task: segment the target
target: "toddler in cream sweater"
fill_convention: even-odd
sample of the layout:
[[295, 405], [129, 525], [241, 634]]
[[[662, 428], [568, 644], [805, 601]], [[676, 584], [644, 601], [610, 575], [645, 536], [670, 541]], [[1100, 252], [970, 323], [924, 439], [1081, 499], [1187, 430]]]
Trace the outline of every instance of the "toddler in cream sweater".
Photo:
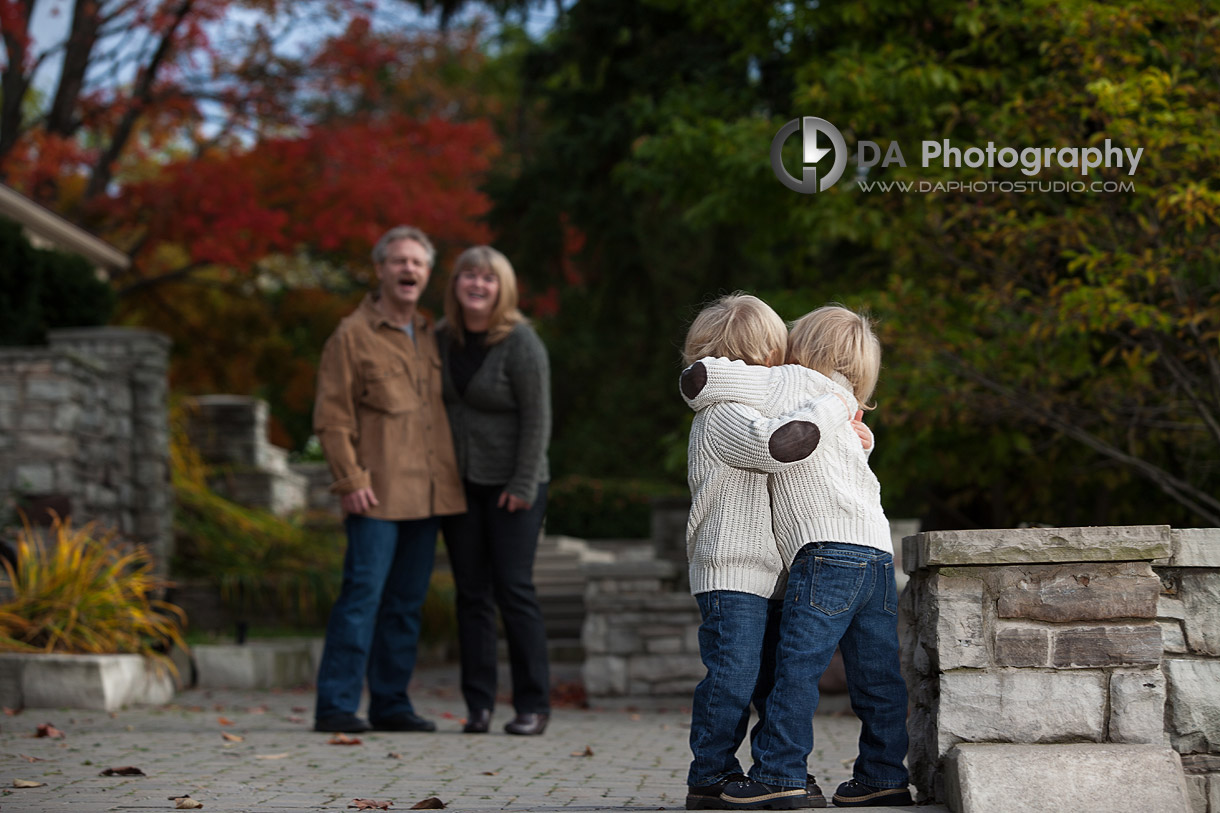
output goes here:
[[[692, 424], [688, 450], [688, 480], [693, 500], [686, 531], [691, 589], [703, 613], [698, 642], [707, 673], [696, 689], [692, 705], [691, 746], [693, 757], [688, 777], [687, 809], [723, 808], [721, 796], [728, 783], [745, 778], [735, 754], [746, 735], [752, 702], [764, 720], [774, 675], [774, 658], [785, 586], [785, 566], [773, 533], [767, 472], [779, 472], [814, 453], [822, 438], [833, 435], [851, 419], [855, 399], [825, 391], [815, 373], [793, 365], [782, 366], [788, 339], [785, 324], [771, 308], [755, 297], [736, 293], [722, 298], [701, 311], [689, 330], [684, 349], [686, 361], [717, 356], [716, 363], [752, 373], [742, 377], [745, 399], [724, 398], [698, 411]], [[683, 374], [682, 388], [693, 395], [701, 386], [698, 364]], [[824, 807], [825, 799], [809, 777], [809, 798]], [[787, 403], [802, 405], [784, 416], [775, 408]], [[801, 794], [806, 793], [806, 779], [802, 772]], [[718, 388], [725, 393], [723, 375]]]

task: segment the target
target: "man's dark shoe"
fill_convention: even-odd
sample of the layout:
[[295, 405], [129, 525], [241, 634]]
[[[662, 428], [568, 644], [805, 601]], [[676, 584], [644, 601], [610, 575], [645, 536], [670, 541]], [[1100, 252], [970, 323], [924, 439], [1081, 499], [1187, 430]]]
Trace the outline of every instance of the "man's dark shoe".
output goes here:
[[828, 803], [821, 789], [818, 785], [814, 776], [807, 773], [806, 790], [810, 805], [809, 806], [813, 808], [824, 808], [828, 807]]
[[726, 803], [726, 809], [755, 809], [774, 810], [808, 808], [810, 804], [807, 788], [803, 786], [794, 788], [772, 785], [752, 780], [729, 783], [721, 795], [722, 802]]
[[371, 727], [369, 723], [354, 714], [337, 714], [315, 719], [314, 730], [320, 732], [351, 733], [360, 733], [368, 731]]
[[436, 730], [436, 725], [433, 721], [427, 720], [411, 712], [405, 712], [385, 718], [370, 718], [372, 729], [380, 731], [413, 732], [432, 732]]
[[876, 788], [852, 779], [840, 785], [833, 796], [835, 807], [893, 806], [910, 806], [914, 804], [908, 788]]
[[479, 709], [470, 711], [462, 729], [463, 733], [487, 733], [490, 727], [491, 709]]
[[539, 735], [543, 734], [549, 720], [549, 713], [531, 713], [517, 714], [514, 719], [505, 725], [505, 731], [510, 734], [526, 736]]
[[689, 810], [714, 809], [728, 809], [728, 804], [719, 799], [726, 786], [734, 782], [744, 781], [748, 778], [743, 774], [737, 773], [730, 775], [721, 781], [702, 786], [688, 786], [688, 793], [686, 797], [685, 808]]

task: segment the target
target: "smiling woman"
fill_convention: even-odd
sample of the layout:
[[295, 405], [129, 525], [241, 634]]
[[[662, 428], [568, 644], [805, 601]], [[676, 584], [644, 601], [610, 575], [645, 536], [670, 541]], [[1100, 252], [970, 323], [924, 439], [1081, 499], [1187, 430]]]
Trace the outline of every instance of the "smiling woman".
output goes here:
[[511, 664], [515, 718], [504, 727], [509, 734], [542, 735], [549, 719], [549, 671], [546, 636], [532, 578], [534, 559], [546, 506], [549, 472], [546, 455], [551, 426], [549, 360], [544, 345], [518, 309], [516, 277], [507, 257], [487, 245], [470, 248], [457, 259], [445, 295], [445, 323], [437, 330], [443, 368], [443, 393], [468, 506], [467, 514], [446, 518], [441, 522], [455, 580], [463, 697], [469, 709], [465, 733], [488, 732], [496, 691], [496, 607], [503, 621]]

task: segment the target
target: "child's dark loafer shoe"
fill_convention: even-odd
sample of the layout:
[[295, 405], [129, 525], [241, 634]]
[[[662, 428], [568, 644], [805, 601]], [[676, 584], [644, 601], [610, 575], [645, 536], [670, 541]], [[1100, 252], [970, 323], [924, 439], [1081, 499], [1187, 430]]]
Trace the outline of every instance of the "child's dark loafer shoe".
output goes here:
[[716, 809], [725, 809], [729, 806], [720, 800], [721, 795], [727, 785], [747, 779], [744, 774], [739, 773], [731, 775], [720, 781], [708, 785], [698, 786], [689, 786], [684, 809], [691, 810]]
[[908, 788], [876, 788], [852, 779], [840, 785], [833, 796], [835, 807], [897, 806], [910, 806], [914, 804]]
[[806, 791], [809, 801], [809, 806], [813, 808], [826, 808], [828, 804], [827, 800], [813, 775], [807, 773], [806, 786]]
[[729, 783], [720, 797], [726, 809], [741, 809], [782, 810], [807, 808], [811, 806], [806, 785], [794, 788], [768, 784], [752, 780]]

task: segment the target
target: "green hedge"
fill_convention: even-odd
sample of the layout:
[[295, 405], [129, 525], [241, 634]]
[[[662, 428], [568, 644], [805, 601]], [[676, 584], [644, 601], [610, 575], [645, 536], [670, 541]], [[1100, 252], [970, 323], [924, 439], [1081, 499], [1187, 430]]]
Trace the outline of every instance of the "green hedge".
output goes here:
[[553, 480], [549, 488], [546, 525], [548, 534], [559, 534], [588, 539], [606, 538], [625, 539], [648, 538], [651, 532], [651, 504], [654, 497], [686, 495], [686, 491], [667, 483], [638, 479], [596, 478], [580, 475], [571, 475]]
[[0, 218], [0, 345], [37, 345], [45, 342], [47, 329], [105, 325], [112, 315], [117, 299], [109, 283], [98, 279], [88, 261], [80, 256], [32, 247], [19, 224]]

